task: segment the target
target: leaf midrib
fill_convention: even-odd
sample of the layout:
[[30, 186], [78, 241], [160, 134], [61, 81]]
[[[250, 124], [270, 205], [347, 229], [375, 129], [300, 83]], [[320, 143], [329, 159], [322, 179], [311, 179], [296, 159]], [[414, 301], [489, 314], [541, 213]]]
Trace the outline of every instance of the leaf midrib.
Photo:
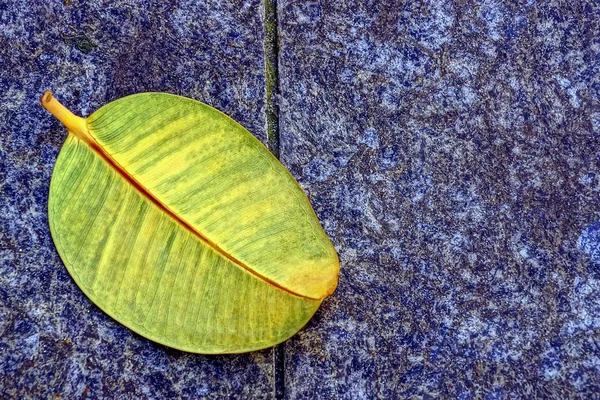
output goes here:
[[219, 254], [246, 271], [269, 284], [292, 295], [311, 300], [323, 300], [320, 298], [316, 298], [297, 293], [286, 287], [259, 273], [246, 264], [229, 253], [199, 231], [172, 210], [149, 191], [143, 184], [138, 181], [107, 152], [91, 133], [91, 129], [86, 118], [87, 135], [80, 135], [74, 132], [70, 132], [89, 146], [97, 154], [127, 182], [133, 186], [135, 190], [164, 212], [184, 228], [210, 247]]

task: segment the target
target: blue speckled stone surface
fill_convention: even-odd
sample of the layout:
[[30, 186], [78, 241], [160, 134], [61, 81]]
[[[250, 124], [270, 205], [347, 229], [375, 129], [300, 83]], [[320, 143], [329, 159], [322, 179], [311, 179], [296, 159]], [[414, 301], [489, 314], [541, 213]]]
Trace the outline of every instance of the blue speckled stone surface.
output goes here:
[[[316, 209], [341, 256], [342, 272], [339, 287], [304, 330], [285, 344], [283, 391], [285, 398], [456, 398], [460, 399], [597, 398], [600, 391], [600, 5], [593, 1], [347, 1], [278, 1], [281, 157], [310, 194]], [[90, 303], [71, 280], [56, 253], [47, 228], [46, 205], [51, 168], [65, 135], [63, 127], [37, 104], [41, 92], [49, 87], [70, 108], [86, 115], [107, 102], [138, 91], [166, 91], [202, 100], [233, 116], [261, 139], [266, 140], [263, 3], [256, 0], [196, 1], [0, 2], [0, 398], [274, 398], [278, 367], [270, 350], [245, 355], [210, 357], [181, 353], [149, 342], [116, 323]]]
[[281, 100], [280, 104], [281, 158], [309, 191], [316, 209], [341, 256], [342, 270], [339, 288], [305, 329], [286, 343], [286, 393], [288, 398], [455, 398], [462, 399], [599, 398], [600, 389], [600, 4], [596, 1], [334, 1], [279, 1]]
[[111, 1], [31, 1], [0, 3], [0, 399], [96, 398], [116, 399], [225, 398], [233, 395], [248, 398], [272, 398], [274, 391], [273, 350], [267, 350], [250, 354], [210, 357], [183, 353], [157, 345], [131, 332], [103, 313], [88, 300], [72, 281], [57, 255], [49, 233], [46, 212], [48, 187], [55, 158], [66, 135], [63, 127], [39, 105], [39, 98], [44, 89], [53, 89], [56, 96], [75, 112], [88, 115], [101, 105], [127, 94], [146, 91], [164, 91], [183, 95], [204, 101], [231, 115], [263, 140], [266, 136], [264, 111], [265, 105], [262, 9], [261, 1], [229, 0], [215, 2]]

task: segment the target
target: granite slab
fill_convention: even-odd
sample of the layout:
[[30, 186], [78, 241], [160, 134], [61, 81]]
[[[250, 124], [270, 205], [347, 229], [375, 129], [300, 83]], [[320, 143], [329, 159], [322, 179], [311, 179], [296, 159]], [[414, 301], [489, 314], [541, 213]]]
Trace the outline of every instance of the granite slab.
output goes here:
[[216, 2], [99, 1], [0, 1], [0, 350], [0, 398], [28, 399], [79, 398], [159, 399], [172, 398], [272, 398], [274, 394], [273, 350], [248, 354], [210, 357], [179, 352], [155, 344], [131, 332], [100, 311], [77, 288], [59, 259], [49, 234], [46, 209], [48, 189], [55, 158], [66, 135], [63, 127], [38, 104], [43, 90], [52, 89], [56, 97], [75, 112], [86, 115], [108, 102], [128, 94], [146, 91], [163, 91], [191, 97], [205, 102], [234, 117], [262, 140], [266, 139], [262, 3], [255, 0], [228, 0]]
[[306, 328], [285, 344], [285, 385], [287, 398], [454, 398], [463, 399], [598, 398], [600, 386], [600, 5], [593, 1], [410, 0], [406, 1], [283, 1], [279, 1], [280, 156], [309, 193], [318, 214], [341, 256], [342, 271], [338, 291], [327, 301]]

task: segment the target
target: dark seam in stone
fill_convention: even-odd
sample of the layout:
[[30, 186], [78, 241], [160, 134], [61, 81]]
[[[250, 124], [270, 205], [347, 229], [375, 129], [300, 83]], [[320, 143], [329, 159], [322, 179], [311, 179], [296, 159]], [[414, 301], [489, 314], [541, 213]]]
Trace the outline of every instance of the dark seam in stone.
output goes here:
[[[264, 24], [265, 36], [264, 40], [265, 60], [265, 76], [266, 104], [265, 114], [266, 118], [267, 144], [270, 151], [279, 159], [280, 155], [279, 118], [278, 114], [279, 110], [278, 98], [279, 90], [279, 72], [278, 68], [279, 58], [278, 31], [277, 4], [277, 0], [264, 0], [264, 11], [265, 15]], [[285, 347], [285, 342], [275, 346], [273, 355], [274, 373], [275, 399], [285, 399], [285, 365], [284, 361]]]
[[264, 21], [265, 37], [264, 41], [265, 57], [265, 70], [266, 104], [267, 144], [270, 151], [279, 159], [280, 154], [279, 121], [278, 113], [279, 113], [278, 97], [279, 93], [279, 73], [278, 68], [279, 56], [278, 33], [277, 0], [265, 0], [264, 5], [265, 18]]

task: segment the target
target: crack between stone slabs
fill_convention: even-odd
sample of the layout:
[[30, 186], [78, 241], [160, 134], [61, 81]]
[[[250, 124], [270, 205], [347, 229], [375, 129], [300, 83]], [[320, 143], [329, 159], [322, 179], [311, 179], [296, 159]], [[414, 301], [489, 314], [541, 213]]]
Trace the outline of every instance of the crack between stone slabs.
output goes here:
[[[264, 0], [264, 28], [265, 32], [264, 43], [265, 64], [266, 108], [265, 112], [266, 116], [267, 145], [270, 151], [280, 160], [279, 114], [279, 106], [278, 102], [279, 88], [279, 72], [278, 67], [279, 57], [278, 34], [277, 0]], [[285, 398], [285, 342], [274, 347], [273, 357], [275, 388], [275, 399], [280, 400]]]
[[264, 9], [265, 17], [264, 21], [265, 37], [264, 41], [265, 63], [266, 106], [267, 140], [267, 144], [270, 151], [278, 158], [280, 158], [279, 127], [279, 107], [278, 103], [279, 91], [279, 75], [278, 66], [279, 56], [278, 33], [277, 4], [277, 0], [264, 0]]

